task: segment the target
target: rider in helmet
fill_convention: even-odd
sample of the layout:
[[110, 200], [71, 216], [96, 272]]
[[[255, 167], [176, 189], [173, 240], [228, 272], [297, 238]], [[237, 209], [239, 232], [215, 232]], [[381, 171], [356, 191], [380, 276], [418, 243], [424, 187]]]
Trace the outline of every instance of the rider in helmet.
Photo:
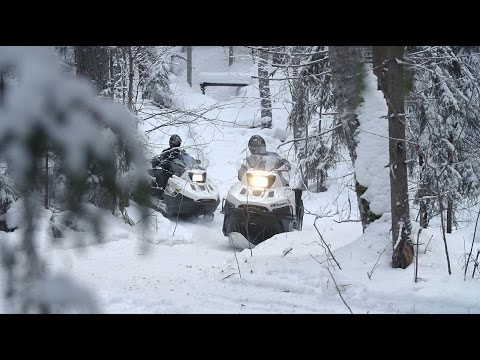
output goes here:
[[266, 143], [264, 139], [261, 136], [257, 135], [253, 135], [250, 139], [248, 143], [248, 147], [252, 155], [253, 154], [265, 154], [266, 152]]
[[270, 170], [277, 169], [283, 166], [289, 171], [291, 167], [290, 164], [287, 160], [282, 158], [275, 152], [271, 152], [266, 150], [266, 143], [262, 136], [257, 135], [253, 135], [250, 139], [248, 143], [248, 147], [251, 154], [247, 157], [245, 161], [242, 165], [238, 172], [238, 177], [240, 181], [247, 169], [247, 168], [270, 171]]
[[165, 162], [169, 162], [176, 158], [180, 153], [180, 148], [182, 141], [179, 135], [174, 135], [170, 136], [169, 143], [169, 148], [164, 149], [160, 155], [152, 159], [152, 166], [153, 168], [157, 167]]
[[155, 172], [157, 187], [161, 189], [160, 197], [162, 196], [163, 190], [167, 184], [168, 180], [173, 174], [171, 162], [185, 152], [186, 150], [180, 149], [182, 141], [179, 135], [174, 135], [170, 136], [169, 143], [169, 148], [164, 149], [161, 154], [155, 157], [151, 160], [151, 164], [153, 169], [160, 168], [164, 171], [159, 171]]

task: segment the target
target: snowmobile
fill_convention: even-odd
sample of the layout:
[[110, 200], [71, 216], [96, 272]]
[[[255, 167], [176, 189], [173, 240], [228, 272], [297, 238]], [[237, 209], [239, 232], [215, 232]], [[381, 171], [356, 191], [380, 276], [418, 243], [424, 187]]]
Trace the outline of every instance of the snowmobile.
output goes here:
[[252, 248], [269, 238], [277, 234], [302, 229], [304, 212], [301, 198], [301, 190], [291, 189], [288, 184], [288, 169], [282, 168], [270, 171], [247, 169], [240, 181], [232, 186], [222, 204], [222, 211], [224, 215], [223, 234], [228, 237], [231, 245], [238, 248]]
[[202, 158], [195, 158], [190, 155], [183, 149], [177, 157], [170, 162], [171, 174], [163, 190], [161, 186], [162, 182], [160, 179], [169, 171], [160, 165], [159, 167], [150, 169], [149, 174], [155, 179], [151, 185], [153, 203], [152, 207], [160, 212], [166, 217], [195, 218], [199, 218], [209, 222], [213, 220], [215, 211], [220, 203], [219, 192], [217, 187], [207, 176], [206, 168], [207, 164]]

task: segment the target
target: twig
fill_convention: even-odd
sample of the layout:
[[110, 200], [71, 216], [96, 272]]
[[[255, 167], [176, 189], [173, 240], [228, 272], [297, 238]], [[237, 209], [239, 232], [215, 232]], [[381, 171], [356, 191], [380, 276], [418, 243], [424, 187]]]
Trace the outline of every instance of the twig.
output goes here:
[[425, 248], [424, 253], [425, 255], [429, 244], [433, 237], [433, 236], [432, 234]]
[[[352, 315], [353, 313], [351, 309], [344, 299], [333, 276], [333, 275], [330, 270], [328, 266], [327, 265], [327, 269], [333, 281], [337, 291], [341, 299], [345, 305], [349, 310]], [[316, 262], [320, 264], [320, 262], [314, 257], [310, 254], [309, 254]]]
[[474, 278], [474, 275], [476, 270], [478, 266], [478, 258], [480, 254], [480, 249], [478, 249], [477, 252], [476, 258], [475, 260], [474, 269], [472, 273], [472, 278]]
[[416, 145], [416, 143], [405, 139], [393, 138], [394, 137], [385, 136], [375, 133], [369, 131], [364, 129], [358, 128], [358, 130], [369, 134], [372, 135], [384, 138], [395, 141], [400, 142], [404, 142], [408, 144], [410, 144], [414, 146]]
[[354, 175], [356, 173], [352, 172], [341, 176], [335, 177], [327, 177], [326, 180], [334, 180], [343, 178]]
[[152, 212], [144, 216], [134, 224], [138, 225], [136, 224], [138, 224], [147, 218], [153, 215], [155, 211], [154, 209]]
[[321, 54], [328, 54], [328, 50], [315, 51], [309, 52], [296, 52], [280, 51], [282, 52], [270, 50], [269, 48], [260, 47], [252, 46], [244, 46], [247, 48], [254, 50], [256, 50], [271, 54], [275, 54], [284, 55], [289, 57], [294, 56], [309, 56]]
[[284, 251], [281, 257], [284, 257], [294, 249], [291, 247], [285, 250]]
[[381, 257], [388, 247], [391, 245], [389, 241], [383, 250], [383, 251], [379, 253], [379, 257], [378, 257], [376, 262], [372, 268], [370, 272], [367, 272], [367, 275], [370, 280], [375, 270], [379, 265], [377, 265]]
[[236, 273], [233, 273], [228, 275], [225, 277], [221, 279], [224, 280], [228, 278], [229, 278], [235, 274]]
[[325, 72], [313, 74], [303, 75], [304, 76], [291, 77], [277, 78], [265, 77], [251, 76], [251, 78], [256, 79], [268, 79], [269, 81], [276, 80], [278, 81], [291, 80], [303, 79], [309, 77], [314, 77], [323, 75], [330, 74], [330, 71], [325, 71]]
[[320, 137], [341, 127], [342, 125], [343, 124], [338, 124], [332, 128], [322, 132], [318, 134], [313, 135], [309, 137], [290, 140], [284, 142], [277, 147], [277, 149], [284, 145], [285, 145], [292, 142], [309, 140], [309, 139], [313, 138]]
[[361, 222], [361, 220], [355, 220], [347, 219], [349, 220], [344, 220], [340, 221], [334, 220], [333, 221], [337, 223], [352, 222]]
[[331, 252], [329, 247], [324, 240], [316, 225], [316, 221], [319, 219], [317, 217], [314, 222], [314, 226], [322, 241], [325, 247], [328, 251], [332, 258], [335, 262], [339, 268], [341, 271], [342, 269], [340, 265], [337, 261], [333, 254]]
[[418, 255], [419, 241], [419, 237], [421, 232], [423, 228], [421, 226], [417, 234], [417, 242], [416, 247], [417, 247], [415, 255], [415, 276], [414, 280], [416, 284], [418, 277]]
[[239, 274], [239, 275], [242, 280], [242, 277], [239, 265], [238, 259], [237, 257], [235, 248], [233, 248], [234, 252], [234, 254], [236, 261]]
[[[434, 169], [434, 173], [436, 177], [436, 183], [438, 198], [439, 208], [440, 212], [441, 226], [442, 232], [441, 232], [444, 243], [445, 251], [447, 260], [448, 272], [450, 276], [451, 274], [451, 270], [449, 256], [446, 237], [445, 232], [445, 227], [443, 213], [443, 206], [440, 189], [439, 184], [439, 177], [436, 176], [436, 172]], [[468, 267], [468, 262], [467, 265]]]
[[471, 247], [467, 260], [465, 268], [464, 279], [465, 281], [466, 277], [467, 270], [468, 268], [469, 260], [471, 256], [475, 239], [476, 232], [479, 218], [480, 216], [480, 207], [479, 209], [475, 225], [475, 228], [472, 241]]

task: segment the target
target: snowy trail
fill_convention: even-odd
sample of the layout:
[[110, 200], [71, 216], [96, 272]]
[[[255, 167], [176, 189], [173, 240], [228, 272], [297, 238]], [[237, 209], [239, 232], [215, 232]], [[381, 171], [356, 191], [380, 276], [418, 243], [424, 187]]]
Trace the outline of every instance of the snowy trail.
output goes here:
[[[312, 225], [306, 224], [305, 231], [278, 235], [270, 240], [273, 253], [279, 258], [287, 244], [293, 244], [293, 255], [289, 254], [284, 258], [283, 266], [270, 268], [268, 256], [251, 256], [249, 250], [235, 253], [221, 231], [223, 215], [218, 212], [211, 224], [199, 224], [180, 221], [177, 226], [175, 238], [161, 230], [147, 243], [136, 240], [135, 230], [126, 226], [117, 229], [106, 243], [83, 248], [83, 252], [76, 254], [70, 249], [51, 249], [54, 261], [50, 264], [53, 271], [67, 272], [98, 296], [99, 306], [106, 313], [298, 313], [332, 312], [338, 305], [338, 299], [332, 298], [330, 308], [324, 300], [320, 300], [324, 291], [325, 279], [313, 277], [307, 281], [303, 277], [310, 277], [307, 270], [304, 274], [298, 267], [299, 258], [295, 256], [296, 242], [304, 241], [305, 233], [313, 233]], [[315, 244], [309, 244], [314, 250], [320, 248]], [[147, 250], [141, 247], [148, 243]], [[273, 244], [278, 239], [279, 245]]]

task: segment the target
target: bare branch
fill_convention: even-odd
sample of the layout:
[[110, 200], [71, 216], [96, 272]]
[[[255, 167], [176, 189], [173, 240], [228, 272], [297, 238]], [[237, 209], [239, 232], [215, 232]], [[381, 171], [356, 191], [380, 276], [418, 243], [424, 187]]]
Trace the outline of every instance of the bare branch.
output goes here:
[[234, 254], [237, 265], [238, 270], [240, 278], [241, 280], [242, 278], [242, 277], [239, 265], [238, 259], [237, 257], [235, 248], [233, 247]]
[[334, 256], [331, 252], [330, 248], [326, 243], [323, 238], [323, 237], [319, 231], [316, 225], [316, 221], [319, 219], [317, 217], [314, 222], [314, 226], [321, 239], [323, 244], [324, 244], [324, 249], [326, 249], [341, 271], [342, 269], [340, 265]]
[[466, 275], [470, 259], [472, 252], [476, 234], [478, 222], [480, 215], [480, 207], [479, 209], [476, 220], [474, 232], [472, 240], [471, 247], [467, 260], [465, 268], [464, 276], [464, 280], [466, 279]]
[[476, 260], [475, 258], [474, 268], [472, 274], [472, 278], [474, 278], [474, 275], [477, 268], [479, 264], [478, 265], [478, 260], [480, 253], [480, 249], [477, 250]]
[[425, 248], [424, 253], [425, 254], [426, 254], [428, 246], [430, 243], [433, 237], [433, 236], [432, 234]]
[[361, 222], [361, 220], [352, 220], [350, 219], [346, 220], [338, 221], [334, 219], [333, 221], [337, 223], [353, 222]]
[[[353, 314], [352, 310], [346, 302], [342, 295], [334, 278], [333, 275], [330, 270], [328, 266], [327, 265], [327, 269], [333, 281], [337, 291], [342, 301], [348, 309], [349, 310], [351, 314]], [[314, 257], [310, 254], [309, 254], [316, 262], [320, 264], [320, 262]]]
[[249, 48], [253, 50], [257, 50], [268, 53], [273, 54], [283, 55], [296, 56], [309, 56], [321, 54], [327, 54], [329, 50], [325, 50], [307, 53], [308, 52], [302, 53], [298, 53], [282, 52], [272, 51], [271, 49], [267, 49], [263, 47], [246, 46], [244, 47]]
[[374, 271], [379, 267], [378, 263], [381, 257], [386, 250], [391, 244], [390, 245], [389, 241], [383, 250], [383, 251], [379, 253], [379, 257], [378, 257], [376, 262], [372, 268], [370, 272], [367, 272], [367, 275], [370, 280], [372, 276]]
[[418, 256], [419, 238], [420, 234], [423, 228], [421, 226], [417, 234], [416, 252], [415, 253], [415, 273], [414, 280], [416, 284], [418, 277]]
[[322, 136], [326, 134], [335, 130], [336, 129], [341, 127], [342, 125], [343, 124], [338, 124], [332, 128], [320, 133], [309, 137], [296, 139], [291, 140], [283, 143], [278, 146], [277, 149], [289, 143], [295, 142], [298, 141], [303, 141]]

